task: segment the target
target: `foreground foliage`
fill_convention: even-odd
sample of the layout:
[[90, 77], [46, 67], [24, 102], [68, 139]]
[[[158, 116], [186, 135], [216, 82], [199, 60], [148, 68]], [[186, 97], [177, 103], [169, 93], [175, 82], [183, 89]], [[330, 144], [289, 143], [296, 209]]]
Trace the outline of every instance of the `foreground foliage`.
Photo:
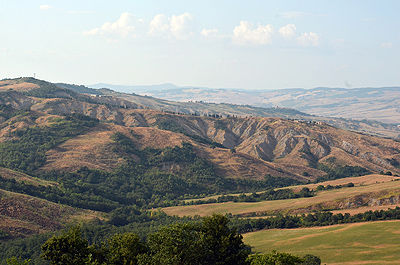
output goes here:
[[274, 251], [263, 255], [257, 254], [249, 256], [250, 252], [250, 247], [244, 244], [241, 235], [237, 234], [235, 229], [230, 229], [228, 225], [229, 219], [225, 216], [215, 214], [211, 217], [206, 217], [200, 222], [170, 225], [153, 234], [149, 235], [147, 242], [141, 241], [137, 235], [133, 233], [116, 234], [110, 239], [99, 246], [95, 245], [89, 245], [87, 240], [83, 239], [79, 227], [72, 227], [67, 231], [63, 231], [61, 235], [50, 238], [42, 247], [43, 252], [42, 258], [49, 261], [53, 264], [84, 264], [139, 265], [153, 264], [162, 265], [168, 264], [175, 265], [194, 265], [198, 264], [221, 265], [257, 265], [261, 264], [310, 265], [320, 265], [320, 259], [312, 255], [307, 255], [302, 258], [286, 253], [282, 253]]
[[242, 236], [236, 233], [236, 230], [228, 228], [228, 221], [227, 217], [220, 215], [212, 215], [214, 216], [204, 218], [201, 223], [194, 223], [178, 224], [163, 228], [159, 231], [149, 236], [148, 242], [141, 242], [137, 235], [130, 233], [114, 235], [107, 243], [103, 243], [100, 247], [96, 245], [89, 245], [87, 240], [83, 239], [80, 231], [78, 227], [73, 227], [68, 230], [63, 232], [60, 236], [54, 236], [48, 240], [42, 247], [43, 253], [42, 258], [51, 262], [51, 264], [85, 264], [85, 262], [90, 262], [90, 264], [217, 264], [221, 265], [226, 264], [246, 264], [246, 260], [250, 252], [250, 248], [243, 243]]

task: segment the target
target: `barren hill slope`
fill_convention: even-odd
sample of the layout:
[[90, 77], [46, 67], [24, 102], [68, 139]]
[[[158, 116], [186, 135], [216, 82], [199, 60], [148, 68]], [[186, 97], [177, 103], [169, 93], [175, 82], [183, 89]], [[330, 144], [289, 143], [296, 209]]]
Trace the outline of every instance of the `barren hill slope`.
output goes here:
[[[81, 98], [75, 99], [72, 94], [67, 98], [39, 98], [19, 93], [17, 88], [11, 95], [8, 90], [2, 100], [17, 109], [26, 109], [27, 101], [31, 111], [4, 120], [0, 127], [0, 142], [8, 141], [10, 132], [16, 131], [32, 126], [48, 126], [53, 120], [72, 113], [79, 113], [98, 119], [105, 124], [93, 127], [84, 134], [71, 139], [53, 148], [46, 153], [47, 162], [40, 170], [56, 169], [75, 170], [81, 166], [109, 170], [123, 163], [123, 159], [109, 149], [113, 141], [109, 138], [116, 132], [121, 132], [131, 139], [137, 148], [142, 149], [146, 147], [159, 148], [179, 145], [182, 141], [192, 143], [199, 155], [211, 161], [216, 167], [219, 173], [227, 177], [248, 177], [258, 179], [266, 174], [299, 179], [315, 179], [325, 173], [317, 168], [318, 163], [324, 163], [330, 166], [341, 165], [361, 166], [373, 172], [389, 171], [399, 173], [398, 162], [400, 158], [400, 144], [392, 140], [369, 136], [338, 129], [321, 122], [308, 122], [294, 121], [276, 118], [261, 118], [257, 117], [241, 118], [237, 117], [219, 118], [189, 115], [181, 115], [145, 109], [140, 105], [122, 105], [120, 100], [107, 96], [108, 103], [88, 102]], [[221, 143], [226, 149], [216, 147], [212, 142]], [[120, 105], [116, 106], [112, 102], [118, 102]], [[31, 85], [36, 89], [35, 84]]]

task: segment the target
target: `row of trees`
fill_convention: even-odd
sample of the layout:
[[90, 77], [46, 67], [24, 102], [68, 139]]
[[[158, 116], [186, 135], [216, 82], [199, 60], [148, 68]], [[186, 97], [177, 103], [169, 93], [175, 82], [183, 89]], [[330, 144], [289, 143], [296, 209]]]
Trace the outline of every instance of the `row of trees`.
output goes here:
[[73, 227], [59, 236], [55, 236], [49, 239], [42, 247], [43, 252], [42, 259], [49, 260], [53, 264], [155, 264], [244, 264], [250, 252], [249, 247], [244, 244], [242, 240], [242, 236], [237, 234], [235, 230], [229, 229], [227, 225], [228, 219], [221, 215], [214, 215], [211, 217], [205, 217], [201, 223], [192, 223], [178, 224], [162, 228], [160, 231], [149, 236], [147, 242], [142, 242], [136, 234], [131, 233], [119, 234], [115, 235], [105, 243], [100, 246], [92, 245], [89, 246], [87, 240], [83, 239], [78, 227]]
[[200, 222], [170, 225], [149, 236], [147, 241], [141, 241], [137, 235], [133, 233], [116, 234], [100, 246], [94, 245], [89, 245], [87, 240], [82, 237], [79, 227], [72, 227], [67, 231], [63, 231], [61, 235], [50, 238], [42, 247], [42, 258], [49, 261], [53, 264], [72, 264], [76, 265], [83, 264], [138, 265], [150, 264], [163, 265], [168, 264], [175, 265], [198, 265], [202, 264], [213, 265], [233, 265], [284, 264], [291, 265], [300, 264], [317, 265], [321, 263], [318, 257], [311, 255], [307, 255], [303, 258], [284, 253], [273, 252], [262, 255], [251, 255], [250, 247], [244, 244], [241, 235], [237, 234], [236, 230], [228, 228], [228, 219], [224, 216], [215, 214], [211, 217], [206, 217]]
[[268, 200], [280, 200], [297, 198], [310, 197], [314, 196], [314, 191], [310, 190], [310, 189], [306, 187], [299, 191], [300, 192], [295, 192], [291, 189], [280, 189], [276, 190], [274, 189], [270, 189], [264, 192], [259, 193], [253, 192], [251, 195], [241, 194], [237, 196], [235, 195], [222, 195], [215, 199], [213, 198], [206, 200], [199, 200], [182, 203], [185, 205], [194, 205], [214, 203], [231, 202], [258, 202]]
[[338, 224], [363, 222], [383, 220], [400, 220], [400, 208], [396, 207], [395, 209], [382, 210], [378, 211], [368, 211], [364, 213], [359, 213], [351, 216], [349, 213], [341, 214], [343, 213], [334, 214], [331, 212], [319, 212], [295, 216], [278, 214], [277, 216], [265, 218], [247, 219], [236, 218], [232, 219], [232, 226], [236, 227], [238, 232], [243, 233], [265, 229], [271, 229], [280, 228], [278, 229], [291, 228], [307, 227], [324, 226]]

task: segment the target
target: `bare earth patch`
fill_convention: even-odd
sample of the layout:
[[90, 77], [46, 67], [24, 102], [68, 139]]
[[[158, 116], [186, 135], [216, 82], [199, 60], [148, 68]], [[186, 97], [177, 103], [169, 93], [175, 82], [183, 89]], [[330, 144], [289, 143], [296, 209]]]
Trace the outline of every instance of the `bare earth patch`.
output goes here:
[[54, 169], [65, 171], [74, 171], [83, 166], [90, 168], [106, 170], [110, 170], [123, 161], [115, 155], [112, 151], [107, 149], [107, 146], [112, 142], [110, 138], [114, 131], [109, 130], [107, 126], [99, 125], [88, 133], [83, 135], [80, 135], [61, 144], [47, 152], [47, 162], [40, 169], [40, 171], [46, 171]]
[[54, 231], [63, 228], [66, 223], [71, 222], [78, 222], [91, 220], [95, 218], [102, 218], [100, 214], [94, 211], [80, 210], [76, 209], [76, 208], [58, 204], [26, 195], [0, 190], [0, 229], [8, 233], [12, 237], [24, 237], [33, 234], [41, 233], [49, 231]]

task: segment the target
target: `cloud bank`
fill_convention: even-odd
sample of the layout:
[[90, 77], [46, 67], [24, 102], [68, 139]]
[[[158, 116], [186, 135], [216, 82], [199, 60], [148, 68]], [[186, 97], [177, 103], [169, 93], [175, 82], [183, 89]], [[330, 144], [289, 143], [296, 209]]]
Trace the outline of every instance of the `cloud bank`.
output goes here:
[[240, 21], [239, 25], [235, 26], [230, 34], [223, 34], [216, 28], [197, 30], [197, 24], [195, 15], [188, 12], [178, 15], [173, 15], [169, 17], [163, 14], [158, 14], [150, 21], [139, 19], [127, 12], [123, 12], [120, 16], [118, 20], [114, 22], [106, 22], [101, 26], [83, 32], [84, 35], [99, 35], [119, 37], [134, 37], [138, 39], [151, 39], [151, 38], [181, 41], [201, 37], [208, 39], [224, 40], [228, 39], [233, 45], [246, 46], [263, 46], [272, 45], [276, 41], [282, 40], [293, 45], [304, 47], [314, 47], [320, 45], [320, 36], [316, 33], [312, 32], [299, 34], [297, 32], [297, 28], [294, 24], [290, 24], [280, 27], [277, 32], [272, 24], [268, 24], [264, 25], [260, 24], [255, 25], [251, 22], [247, 21]]
[[233, 31], [233, 40], [235, 44], [242, 45], [250, 44], [261, 45], [272, 44], [272, 38], [274, 34], [274, 29], [271, 24], [265, 25], [260, 25], [260, 23], [256, 29], [253, 24], [247, 21], [241, 21], [239, 26], [235, 27]]

